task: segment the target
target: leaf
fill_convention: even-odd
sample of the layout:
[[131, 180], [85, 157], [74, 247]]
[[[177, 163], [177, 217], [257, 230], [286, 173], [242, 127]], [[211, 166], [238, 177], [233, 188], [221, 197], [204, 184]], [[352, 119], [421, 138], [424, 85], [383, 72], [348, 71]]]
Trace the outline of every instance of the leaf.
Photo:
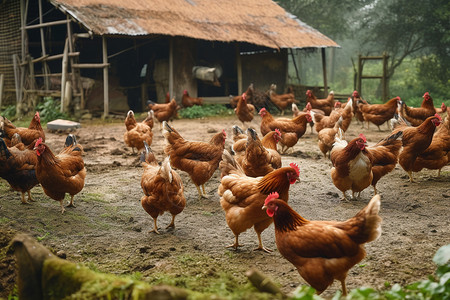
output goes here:
[[447, 245], [440, 247], [436, 253], [433, 258], [433, 260], [436, 264], [440, 266], [444, 265], [448, 263], [450, 259], [450, 244], [447, 244]]

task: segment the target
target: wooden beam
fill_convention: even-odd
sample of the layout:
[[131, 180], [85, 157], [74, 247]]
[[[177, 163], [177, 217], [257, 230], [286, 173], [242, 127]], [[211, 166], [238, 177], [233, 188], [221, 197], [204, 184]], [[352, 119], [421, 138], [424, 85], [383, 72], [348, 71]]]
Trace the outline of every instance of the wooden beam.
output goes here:
[[[91, 63], [89, 64], [73, 64], [72, 67], [75, 68], [81, 68], [79, 69], [86, 68], [102, 68], [109, 67], [110, 64], [108, 63], [99, 63], [97, 64]], [[107, 57], [106, 60], [107, 62]], [[105, 59], [104, 60], [105, 62]]]
[[105, 36], [102, 36], [102, 42], [103, 62], [103, 66], [104, 64], [103, 71], [103, 81], [104, 89], [104, 112], [103, 117], [106, 118], [109, 114], [109, 86], [108, 69], [109, 63], [108, 65], [107, 46], [107, 41]]
[[237, 73], [238, 92], [238, 95], [242, 95], [243, 91], [242, 69], [242, 63], [240, 54], [240, 50], [239, 43], [236, 43], [236, 55]]
[[4, 74], [0, 74], [0, 110], [2, 106], [3, 93], [4, 81]]
[[169, 92], [171, 100], [173, 98], [174, 98], [174, 79], [173, 60], [173, 51], [174, 53], [173, 46], [173, 39], [171, 36], [169, 39]]
[[[48, 61], [54, 60], [61, 59], [62, 59], [64, 54], [58, 54], [56, 55], [48, 56], [48, 54], [46, 58], [42, 59]], [[74, 52], [70, 53], [69, 51], [68, 56], [71, 57], [76, 57], [80, 55], [80, 52]]]
[[[41, 49], [42, 53], [42, 57], [46, 57], [47, 56], [46, 52], [45, 41], [44, 31], [42, 27], [40, 29]], [[42, 0], [38, 0], [39, 8], [39, 24], [43, 24], [42, 4]], [[46, 89], [48, 90], [50, 86], [50, 82], [48, 77], [46, 75], [44, 78], [44, 84]], [[43, 74], [47, 75], [48, 73], [48, 67], [45, 61], [44, 60], [42, 68], [43, 70]]]
[[25, 29], [25, 30], [41, 28], [46, 27], [57, 25], [64, 25], [72, 21], [70, 20], [58, 20], [60, 21], [56, 21], [39, 24], [26, 26], [22, 26], [21, 29]]
[[65, 96], [66, 80], [68, 68], [68, 50], [69, 52], [68, 45], [68, 38], [66, 38], [65, 42], [64, 53], [62, 61], [62, 67], [61, 86], [61, 99], [60, 112], [64, 112], [66, 107], [65, 100], [66, 102]]
[[328, 91], [327, 76], [326, 59], [326, 55], [325, 50], [327, 49], [323, 48], [321, 49], [322, 55], [322, 61], [323, 73], [324, 91], [325, 95], [328, 95]]

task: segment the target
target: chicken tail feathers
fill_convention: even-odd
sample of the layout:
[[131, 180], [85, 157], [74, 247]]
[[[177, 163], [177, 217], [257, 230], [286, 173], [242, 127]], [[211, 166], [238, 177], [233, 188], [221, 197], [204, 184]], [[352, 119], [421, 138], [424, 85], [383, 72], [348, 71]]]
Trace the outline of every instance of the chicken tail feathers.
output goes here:
[[221, 178], [229, 174], [234, 171], [237, 172], [241, 172], [239, 173], [245, 174], [241, 167], [240, 167], [234, 159], [232, 155], [225, 149], [223, 152], [221, 161], [219, 164], [219, 168], [221, 172]]
[[64, 146], [65, 147], [69, 147], [74, 145], [78, 142], [76, 142], [76, 138], [75, 135], [71, 134], [69, 134], [66, 139]]
[[8, 159], [11, 155], [4, 140], [0, 137], [0, 158], [4, 159]]
[[232, 125], [233, 134], [236, 136], [242, 134], [244, 134], [244, 132], [239, 126], [235, 125], [233, 127]]
[[173, 178], [172, 177], [172, 169], [170, 165], [170, 157], [167, 156], [162, 163], [160, 170], [161, 170], [161, 176], [170, 183], [172, 183]]
[[381, 235], [381, 224], [382, 218], [378, 215], [380, 208], [381, 204], [380, 195], [376, 194], [370, 201], [367, 206], [360, 211], [354, 218], [364, 221], [360, 226], [360, 230], [357, 235], [353, 237], [355, 241], [362, 244], [368, 242], [375, 240]]

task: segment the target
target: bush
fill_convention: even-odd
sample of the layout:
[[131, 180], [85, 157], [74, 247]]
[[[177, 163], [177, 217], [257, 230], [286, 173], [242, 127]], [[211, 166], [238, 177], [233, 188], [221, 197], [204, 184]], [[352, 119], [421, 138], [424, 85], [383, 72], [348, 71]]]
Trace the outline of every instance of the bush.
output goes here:
[[228, 108], [224, 105], [216, 104], [208, 104], [200, 106], [195, 105], [188, 108], [184, 108], [179, 111], [179, 116], [182, 118], [193, 119], [198, 118], [202, 118], [206, 117], [215, 116], [234, 115], [234, 111]]
[[36, 108], [37, 111], [39, 111], [41, 119], [44, 123], [47, 123], [56, 119], [67, 119], [69, 118], [67, 114], [60, 112], [60, 103], [59, 101], [55, 101], [52, 97], [44, 97], [44, 101], [38, 104]]

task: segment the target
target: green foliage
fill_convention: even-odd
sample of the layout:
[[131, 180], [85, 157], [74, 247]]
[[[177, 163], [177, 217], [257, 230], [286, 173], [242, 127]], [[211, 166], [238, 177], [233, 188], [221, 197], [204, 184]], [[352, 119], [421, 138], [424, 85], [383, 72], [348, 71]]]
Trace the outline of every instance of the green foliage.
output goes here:
[[178, 114], [182, 118], [193, 119], [197, 118], [201, 118], [213, 116], [220, 116], [231, 115], [234, 113], [232, 109], [227, 108], [225, 105], [215, 104], [208, 104], [200, 106], [195, 105], [191, 107], [181, 109]]
[[41, 118], [41, 120], [45, 123], [52, 121], [56, 119], [67, 119], [69, 118], [67, 114], [60, 112], [60, 103], [59, 101], [55, 101], [52, 97], [44, 97], [44, 101], [38, 104], [36, 108], [37, 111], [39, 111]]
[[2, 116], [7, 118], [10, 119], [15, 116], [16, 112], [16, 106], [12, 105], [8, 106], [1, 112], [1, 114]]

